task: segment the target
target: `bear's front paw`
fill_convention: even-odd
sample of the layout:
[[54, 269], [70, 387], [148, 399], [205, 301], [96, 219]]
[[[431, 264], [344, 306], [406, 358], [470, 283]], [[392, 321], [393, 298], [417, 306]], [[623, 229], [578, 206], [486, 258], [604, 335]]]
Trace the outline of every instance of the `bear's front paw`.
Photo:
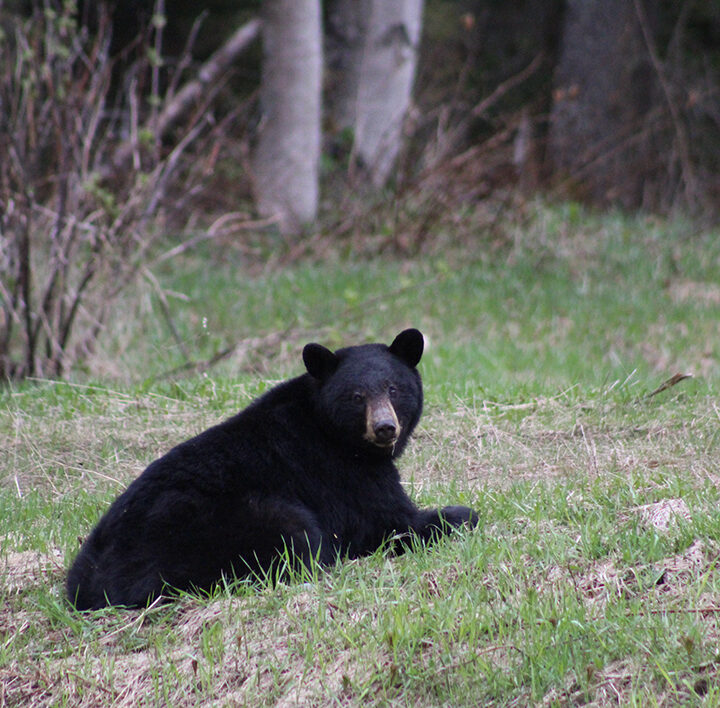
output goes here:
[[471, 528], [477, 527], [479, 520], [479, 516], [475, 511], [467, 507], [461, 506], [449, 506], [443, 508], [440, 513], [441, 518], [447, 523], [454, 527], [459, 527], [465, 525]]

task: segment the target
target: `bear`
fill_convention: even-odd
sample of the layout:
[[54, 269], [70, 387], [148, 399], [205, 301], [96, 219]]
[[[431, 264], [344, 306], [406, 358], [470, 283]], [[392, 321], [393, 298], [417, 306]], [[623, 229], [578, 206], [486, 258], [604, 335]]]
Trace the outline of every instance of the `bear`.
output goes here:
[[179, 592], [211, 591], [222, 580], [285, 577], [292, 567], [301, 571], [367, 555], [386, 545], [394, 554], [436, 539], [462, 526], [473, 527], [479, 522], [476, 512], [464, 506], [448, 506], [441, 509], [419, 509], [405, 492], [395, 465], [422, 415], [423, 391], [418, 366], [424, 347], [424, 336], [415, 328], [400, 332], [390, 345], [375, 343], [332, 350], [313, 342], [303, 348], [304, 373], [270, 389], [236, 415], [177, 446], [151, 464], [116, 499], [85, 540], [67, 575], [66, 590], [70, 602], [77, 610], [93, 610], [108, 606], [143, 607], [155, 601], [168, 601]]

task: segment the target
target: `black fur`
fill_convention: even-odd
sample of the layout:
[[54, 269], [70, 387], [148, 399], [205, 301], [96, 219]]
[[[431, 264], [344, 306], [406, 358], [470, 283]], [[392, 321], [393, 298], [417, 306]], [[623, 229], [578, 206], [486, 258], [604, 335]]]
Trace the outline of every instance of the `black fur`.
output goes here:
[[[150, 465], [112, 505], [85, 542], [69, 572], [67, 590], [70, 601], [81, 611], [111, 605], [141, 606], [174, 590], [209, 589], [221, 579], [261, 574], [275, 567], [284, 549], [291, 549], [293, 562], [308, 566], [312, 556], [327, 566], [341, 557], [356, 557], [373, 552], [386, 541], [397, 536], [427, 541], [465, 523], [475, 525], [478, 516], [466, 507], [447, 507], [442, 510], [419, 510], [404, 492], [393, 460], [401, 454], [421, 415], [422, 384], [416, 368], [424, 347], [421, 333], [407, 329], [388, 347], [379, 343], [345, 348], [333, 353], [318, 344], [306, 345], [303, 355], [308, 373], [278, 385], [234, 417], [181, 444]], [[366, 406], [380, 395], [390, 398], [400, 428], [394, 444], [377, 444], [366, 437]]]

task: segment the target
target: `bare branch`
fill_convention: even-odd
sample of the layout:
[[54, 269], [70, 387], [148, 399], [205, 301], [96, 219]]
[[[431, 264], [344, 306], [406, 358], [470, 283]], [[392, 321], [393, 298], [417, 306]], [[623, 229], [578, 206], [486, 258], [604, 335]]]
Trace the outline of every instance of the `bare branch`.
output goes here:
[[[233, 63], [252, 43], [259, 35], [261, 27], [261, 21], [254, 18], [238, 29], [203, 65], [198, 73], [198, 78], [185, 85], [180, 91], [163, 109], [157, 118], [155, 135], [159, 138], [166, 134], [171, 127], [184, 115], [188, 112], [192, 105], [198, 101], [207, 87], [217, 82]], [[124, 142], [116, 152], [113, 161], [116, 166], [121, 166], [129, 159], [133, 146]]]
[[[60, 14], [42, 12], [42, 0], [35, 0], [36, 16], [32, 23], [10, 18], [7, 31], [13, 33], [13, 41], [0, 43], [0, 130], [0, 223], [2, 252], [0, 256], [0, 380], [45, 374], [59, 376], [80, 357], [89, 353], [112, 308], [113, 300], [139, 273], [162, 231], [148, 229], [148, 221], [166, 208], [166, 195], [180, 179], [198, 180], [205, 172], [191, 167], [187, 154], [201, 136], [209, 134], [211, 123], [202, 110], [180, 124], [181, 120], [194, 96], [203, 110], [219, 91], [223, 74], [238, 52], [257, 35], [259, 21], [247, 24], [206, 66], [202, 76], [167, 104], [178, 109], [170, 115], [141, 99], [139, 86], [149, 77], [156, 100], [160, 89], [158, 66], [164, 0], [156, 0], [155, 33], [145, 31], [135, 43], [154, 41], [156, 54], [144, 53], [130, 72], [130, 96], [110, 94], [113, 63], [109, 56], [109, 22], [104, 14], [91, 34], [69, 19], [73, 4], [63, 5]], [[149, 170], [140, 132], [149, 127], [158, 139], [168, 114], [177, 130], [177, 140], [171, 151], [153, 154]], [[138, 169], [113, 170], [112, 160], [124, 149], [128, 166], [133, 159]], [[129, 119], [131, 136], [117, 148], [118, 135], [127, 133]]]
[[472, 110], [473, 116], [480, 116], [493, 106], [506, 94], [514, 88], [525, 81], [539, 69], [544, 59], [544, 55], [540, 52], [527, 67], [497, 86], [492, 93], [475, 106]]

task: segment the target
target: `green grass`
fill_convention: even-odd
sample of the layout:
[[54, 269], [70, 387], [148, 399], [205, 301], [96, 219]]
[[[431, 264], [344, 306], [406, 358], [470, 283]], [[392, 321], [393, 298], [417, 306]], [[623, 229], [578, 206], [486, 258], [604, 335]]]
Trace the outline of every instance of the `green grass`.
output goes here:
[[[148, 284], [127, 300], [88, 369], [67, 382], [31, 381], [0, 392], [0, 704], [17, 705], [524, 705], [663, 705], [720, 703], [720, 469], [720, 411], [716, 394], [720, 378], [720, 240], [717, 233], [693, 233], [687, 225], [619, 215], [594, 216], [573, 205], [537, 208], [523, 225], [508, 225], [508, 244], [488, 251], [486, 240], [413, 258], [363, 261], [335, 252], [283, 268], [257, 268], [231, 250], [221, 258], [208, 249], [157, 269], [181, 349]], [[421, 365], [426, 391], [426, 413], [400, 467], [409, 491], [422, 506], [462, 502], [476, 508], [481, 528], [427, 550], [391, 559], [380, 553], [277, 588], [241, 585], [140, 612], [109, 610], [86, 616], [71, 612], [63, 597], [64, 572], [83, 538], [112, 499], [147, 463], [182, 440], [229, 415], [280, 379], [301, 372], [301, 346], [312, 339], [333, 346], [378, 339], [388, 341], [404, 326], [418, 326], [430, 344]], [[648, 398], [661, 383], [679, 371], [695, 377]], [[231, 351], [218, 365], [172, 371], [191, 362], [202, 364], [224, 349]]]

